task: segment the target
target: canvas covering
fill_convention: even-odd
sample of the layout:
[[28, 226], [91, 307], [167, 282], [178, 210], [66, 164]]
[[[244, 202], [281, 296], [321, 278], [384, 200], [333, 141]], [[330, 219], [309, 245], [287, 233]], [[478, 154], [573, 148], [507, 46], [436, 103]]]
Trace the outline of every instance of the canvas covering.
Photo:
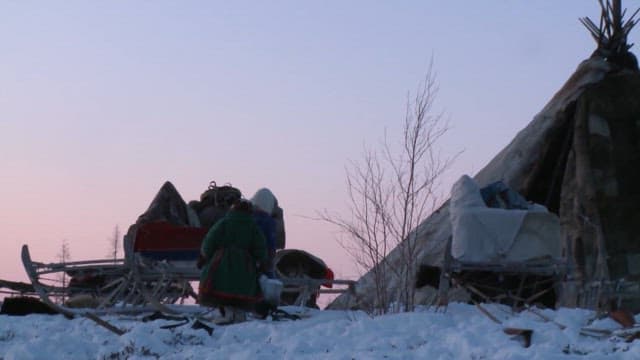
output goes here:
[[542, 205], [532, 204], [528, 210], [493, 208], [487, 207], [476, 182], [465, 174], [452, 187], [451, 195], [450, 216], [452, 228], [452, 246], [451, 250], [453, 258], [465, 262], [518, 262], [541, 259], [552, 259], [559, 258], [561, 254], [560, 229], [558, 217], [547, 211]]

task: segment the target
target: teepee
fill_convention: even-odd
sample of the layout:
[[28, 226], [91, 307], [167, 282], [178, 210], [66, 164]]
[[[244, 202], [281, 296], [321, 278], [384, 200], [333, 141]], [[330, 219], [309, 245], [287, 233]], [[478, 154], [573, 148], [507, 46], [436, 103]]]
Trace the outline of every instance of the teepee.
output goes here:
[[[633, 44], [627, 44], [627, 36], [636, 23], [637, 10], [625, 21], [626, 10], [622, 10], [620, 0], [600, 1], [602, 12], [598, 26], [589, 18], [580, 19], [597, 42], [597, 48], [589, 58], [580, 64], [564, 85], [524, 129], [473, 178], [481, 187], [500, 180], [532, 201], [544, 205], [560, 218], [563, 255], [569, 266], [568, 277], [561, 287], [558, 299], [559, 305], [598, 308], [614, 297], [616, 291], [629, 290], [628, 298], [616, 297], [628, 308], [640, 311], [640, 289], [634, 281], [640, 280], [640, 74], [636, 58], [629, 50]], [[445, 203], [416, 228], [420, 244], [419, 265], [442, 266], [447, 243], [452, 232], [449, 216], [449, 201]], [[344, 294], [334, 300], [330, 308], [350, 308], [358, 302], [373, 302], [373, 277], [370, 271], [357, 282], [355, 295]], [[401, 261], [395, 249], [385, 260], [391, 262]]]

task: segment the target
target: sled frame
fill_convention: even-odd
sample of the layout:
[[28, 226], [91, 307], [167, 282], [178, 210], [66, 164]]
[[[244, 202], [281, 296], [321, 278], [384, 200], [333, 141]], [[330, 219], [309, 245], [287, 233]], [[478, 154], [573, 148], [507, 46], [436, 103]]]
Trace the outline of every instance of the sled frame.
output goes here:
[[[553, 290], [564, 278], [567, 272], [567, 266], [565, 262], [550, 259], [524, 262], [464, 262], [453, 258], [451, 254], [451, 246], [452, 238], [449, 237], [445, 252], [445, 256], [441, 270], [437, 296], [436, 300], [438, 306], [447, 306], [449, 301], [448, 294], [451, 286], [461, 287], [488, 303], [499, 303], [507, 301], [512, 303], [512, 310], [517, 310], [521, 307], [527, 307], [544, 295]], [[462, 274], [472, 272], [492, 274], [499, 276], [507, 276], [519, 278], [519, 284], [515, 293], [501, 288], [465, 280]], [[529, 276], [547, 277], [532, 283], [526, 283]], [[525, 289], [531, 289], [535, 293], [526, 298], [522, 295]], [[488, 296], [487, 290], [494, 291], [498, 295]]]
[[[127, 262], [122, 259], [116, 261], [110, 260], [93, 260], [63, 263], [42, 263], [32, 261], [27, 244], [22, 246], [22, 261], [26, 272], [35, 292], [43, 302], [64, 315], [72, 317], [89, 312], [96, 315], [115, 314], [134, 314], [143, 312], [159, 310], [156, 304], [173, 304], [182, 299], [196, 295], [189, 283], [198, 279], [196, 271], [186, 272], [182, 268], [175, 269], [167, 264], [149, 264], [136, 257], [133, 262]], [[68, 286], [60, 286], [51, 281], [51, 277], [61, 273], [74, 274], [80, 274], [84, 272], [97, 276], [104, 276], [108, 279], [103, 285], [93, 288], [76, 288]], [[85, 295], [94, 295], [98, 301], [96, 307], [76, 309], [54, 301], [57, 298], [69, 297], [76, 291]], [[155, 301], [148, 301], [151, 296]]]

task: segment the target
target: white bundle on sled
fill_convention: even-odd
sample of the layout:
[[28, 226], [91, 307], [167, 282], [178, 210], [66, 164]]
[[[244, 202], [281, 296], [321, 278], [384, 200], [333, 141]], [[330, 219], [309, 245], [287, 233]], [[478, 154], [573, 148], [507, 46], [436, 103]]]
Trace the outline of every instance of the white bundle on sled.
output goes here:
[[266, 275], [260, 275], [259, 282], [264, 298], [266, 302], [274, 306], [278, 306], [279, 304], [282, 291], [283, 287], [283, 284], [280, 280], [268, 278]]
[[518, 262], [546, 258], [556, 259], [561, 257], [561, 243], [559, 219], [555, 214], [548, 212], [544, 206], [537, 204], [525, 205], [528, 209], [508, 209], [488, 207], [481, 194], [481, 190], [473, 179], [468, 176], [464, 175], [453, 185], [451, 197], [450, 212], [452, 227], [452, 244], [451, 253], [454, 258], [462, 261], [477, 262], [509, 261]]

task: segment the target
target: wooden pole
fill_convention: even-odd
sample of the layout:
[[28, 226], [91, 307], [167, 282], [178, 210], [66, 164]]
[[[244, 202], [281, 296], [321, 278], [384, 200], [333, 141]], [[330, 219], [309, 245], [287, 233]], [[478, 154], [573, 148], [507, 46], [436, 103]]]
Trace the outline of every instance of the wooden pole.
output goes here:
[[614, 33], [619, 33], [622, 29], [622, 19], [621, 0], [612, 0], [612, 7], [613, 27]]
[[502, 324], [502, 322], [494, 316], [487, 310], [483, 307], [482, 308], [481, 304], [473, 300], [472, 301], [477, 308], [485, 315], [494, 322], [498, 324]]
[[99, 325], [116, 334], [120, 336], [126, 333], [126, 331], [120, 329], [100, 318], [96, 315], [92, 313], [88, 312], [85, 313], [81, 315], [93, 321]]

